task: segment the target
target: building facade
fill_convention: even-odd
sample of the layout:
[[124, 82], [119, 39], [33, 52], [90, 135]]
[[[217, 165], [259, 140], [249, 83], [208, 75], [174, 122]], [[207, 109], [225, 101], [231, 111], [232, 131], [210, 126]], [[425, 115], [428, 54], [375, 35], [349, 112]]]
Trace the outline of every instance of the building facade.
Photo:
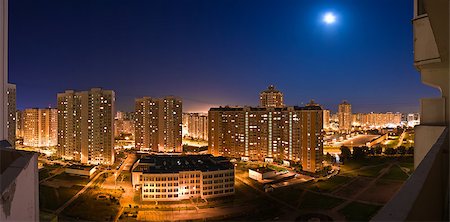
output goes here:
[[275, 160], [285, 160], [297, 162], [301, 162], [306, 165], [305, 170], [314, 172], [320, 170], [322, 164], [323, 144], [323, 117], [322, 108], [313, 102], [304, 107], [265, 108], [259, 107], [227, 107], [211, 108], [208, 113], [209, 121], [209, 137], [208, 142], [209, 146], [208, 151], [215, 156], [223, 156], [235, 158], [240, 158], [244, 160], [262, 160], [267, 162], [271, 162]]
[[26, 146], [39, 147], [43, 147], [56, 146], [58, 137], [58, 120], [57, 122], [58, 113], [57, 109], [47, 108], [41, 109], [36, 108], [32, 109], [26, 109], [22, 112], [23, 114], [23, 144]]
[[4, 222], [13, 221], [39, 221], [39, 187], [38, 164], [38, 154], [34, 152], [29, 152], [20, 150], [12, 149], [12, 147], [0, 147], [1, 164], [0, 167], [1, 176], [0, 197], [0, 221]]
[[58, 93], [58, 155], [65, 159], [78, 161], [89, 164], [104, 164], [109, 165], [114, 163], [114, 138], [113, 121], [114, 115], [115, 93], [111, 90], [105, 90], [98, 88], [94, 88], [88, 91], [78, 91], [68, 90], [63, 93]]
[[9, 82], [7, 92], [7, 97], [8, 117], [7, 122], [8, 140], [13, 147], [15, 147], [16, 137], [16, 85], [14, 84], [10, 84]]
[[260, 93], [260, 106], [263, 107], [281, 108], [284, 107], [284, 100], [283, 93], [275, 89], [274, 85], [270, 85], [268, 88]]
[[125, 112], [117, 112], [114, 121], [114, 137], [118, 137], [122, 135], [131, 135], [130, 139], [134, 139], [135, 130], [134, 127], [135, 126], [134, 119], [134, 112], [133, 114]]
[[153, 155], [142, 158], [133, 165], [132, 172], [132, 183], [133, 187], [140, 192], [142, 201], [175, 201], [193, 198], [200, 198], [205, 199], [234, 195], [234, 166], [229, 160], [219, 157], [214, 157], [210, 155]]
[[331, 116], [329, 115], [331, 115], [330, 110], [323, 110], [323, 128], [325, 129], [329, 129], [330, 127]]
[[384, 113], [375, 113], [371, 112], [373, 113], [357, 113], [352, 115], [352, 126], [360, 126], [364, 128], [377, 128], [396, 127], [401, 125], [402, 119], [402, 114], [400, 113], [394, 113], [390, 112]]
[[23, 112], [19, 110], [17, 110], [16, 113], [16, 138], [20, 138], [23, 139]]
[[170, 96], [162, 98], [156, 98], [146, 97], [135, 99], [135, 144], [136, 148], [144, 151], [163, 152], [182, 152], [182, 101], [178, 98]]
[[352, 110], [351, 103], [350, 105], [347, 101], [343, 101], [338, 107], [338, 114], [339, 130], [344, 131], [350, 131], [352, 127]]
[[204, 113], [183, 113], [183, 125], [184, 127], [183, 136], [197, 140], [208, 140], [208, 115]]
[[1, 23], [0, 27], [1, 31], [0, 36], [0, 84], [1, 88], [0, 93], [0, 140], [8, 139], [8, 127], [7, 129], [8, 114], [7, 110], [8, 110], [7, 100], [8, 98], [7, 94], [8, 84], [8, 0], [2, 0], [0, 3], [0, 19]]

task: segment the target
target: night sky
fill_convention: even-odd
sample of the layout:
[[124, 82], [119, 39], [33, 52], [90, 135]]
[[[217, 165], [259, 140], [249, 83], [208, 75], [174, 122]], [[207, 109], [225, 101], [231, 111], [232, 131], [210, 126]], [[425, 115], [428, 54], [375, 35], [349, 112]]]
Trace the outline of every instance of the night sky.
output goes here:
[[[355, 112], [384, 112], [388, 111], [415, 112], [419, 111], [419, 98], [437, 96], [439, 92], [420, 83], [420, 74], [413, 68], [412, 26], [413, 0], [275, 0], [271, 1], [255, 0], [154, 1], [150, 0], [11, 0], [9, 23], [9, 81], [17, 84], [17, 109], [56, 106], [56, 93], [69, 89], [82, 90], [97, 87], [115, 90], [117, 109], [129, 111], [134, 110], [134, 98], [144, 96], [157, 97], [167, 95], [175, 95], [183, 98], [184, 111], [207, 111], [211, 106], [226, 105], [258, 105], [258, 93], [272, 83], [285, 94], [285, 102], [289, 105], [300, 105], [314, 99], [328, 109], [336, 110], [338, 103], [345, 99], [351, 103]], [[325, 24], [322, 20], [323, 14], [332, 11], [337, 17], [336, 24]]]

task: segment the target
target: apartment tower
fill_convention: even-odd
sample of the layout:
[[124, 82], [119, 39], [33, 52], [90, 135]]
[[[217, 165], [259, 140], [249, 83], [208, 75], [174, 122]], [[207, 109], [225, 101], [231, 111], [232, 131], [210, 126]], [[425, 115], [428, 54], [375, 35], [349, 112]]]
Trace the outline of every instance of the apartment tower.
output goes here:
[[183, 119], [186, 130], [186, 136], [192, 138], [192, 139], [203, 140], [208, 140], [208, 118], [207, 114], [201, 113], [183, 113]]
[[260, 106], [263, 107], [268, 107], [279, 108], [284, 107], [283, 94], [283, 93], [275, 89], [274, 85], [270, 85], [268, 88], [260, 93]]
[[182, 152], [182, 103], [181, 99], [171, 96], [161, 98], [156, 98], [146, 97], [135, 99], [135, 140], [136, 148], [147, 151], [160, 152]]
[[23, 144], [26, 146], [41, 147], [57, 146], [58, 123], [57, 119], [58, 113], [57, 109], [47, 108], [41, 109], [35, 108], [33, 109], [25, 109], [23, 112]]
[[8, 117], [7, 122], [8, 140], [10, 144], [14, 147], [15, 147], [16, 135], [16, 86], [17, 85], [8, 83], [7, 96], [7, 103]]
[[344, 100], [338, 107], [338, 116], [339, 126], [339, 130], [344, 131], [350, 131], [352, 126], [352, 111], [351, 104]]
[[58, 155], [64, 158], [77, 161], [88, 164], [103, 164], [110, 165], [114, 163], [114, 135], [113, 125], [114, 115], [115, 93], [111, 90], [104, 90], [100, 88], [93, 88], [88, 91], [78, 91], [68, 90], [63, 93], [58, 93], [57, 97], [58, 101]]
[[276, 160], [299, 162], [305, 165], [304, 170], [315, 172], [320, 170], [322, 161], [323, 143], [322, 137], [323, 129], [323, 119], [322, 108], [316, 104], [312, 103], [305, 107], [292, 106], [294, 107], [273, 108], [253, 107], [225, 107], [211, 108], [208, 113], [209, 123], [209, 136], [208, 143], [209, 145], [208, 152], [216, 156], [223, 156], [235, 158], [239, 158], [243, 160], [259, 160], [267, 162], [272, 162]]

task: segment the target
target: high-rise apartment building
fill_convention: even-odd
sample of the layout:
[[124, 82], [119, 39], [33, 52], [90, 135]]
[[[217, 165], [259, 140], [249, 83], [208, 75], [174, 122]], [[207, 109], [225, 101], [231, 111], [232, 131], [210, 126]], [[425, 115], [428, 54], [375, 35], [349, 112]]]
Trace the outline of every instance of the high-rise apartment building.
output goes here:
[[352, 126], [352, 109], [351, 104], [344, 100], [338, 107], [338, 116], [339, 126], [339, 130], [344, 131], [350, 131]]
[[58, 123], [57, 119], [58, 113], [57, 109], [47, 108], [41, 109], [35, 108], [33, 109], [26, 109], [22, 112], [23, 114], [23, 144], [26, 146], [41, 147], [57, 146], [58, 130]]
[[7, 97], [8, 117], [7, 122], [8, 140], [13, 147], [15, 147], [16, 135], [16, 85], [14, 84], [10, 84], [9, 82], [7, 90]]
[[352, 114], [352, 125], [359, 126], [366, 128], [376, 128], [395, 127], [400, 126], [402, 121], [402, 114], [397, 112], [397, 113], [388, 112], [386, 113], [375, 113], [371, 112], [373, 113], [360, 113]]
[[113, 123], [114, 115], [115, 93], [111, 90], [104, 90], [100, 88], [93, 88], [88, 91], [78, 91], [68, 90], [63, 93], [58, 93], [58, 155], [66, 159], [69, 159], [89, 164], [105, 164], [109, 165], [114, 163], [114, 136]]
[[181, 99], [171, 96], [161, 98], [156, 98], [146, 97], [135, 99], [135, 144], [136, 148], [143, 150], [157, 152], [182, 152], [182, 103]]
[[23, 112], [19, 110], [17, 110], [16, 113], [16, 138], [23, 138], [23, 116], [22, 118]]
[[211, 108], [208, 113], [209, 123], [209, 153], [218, 156], [223, 156], [236, 158], [240, 158], [244, 160], [263, 160], [267, 162], [271, 162], [275, 160], [282, 160], [300, 162], [305, 165], [304, 170], [315, 172], [321, 168], [323, 149], [323, 119], [322, 108], [316, 104], [312, 103], [305, 107], [292, 107], [274, 108], [252, 107], [227, 107]]
[[8, 98], [7, 94], [8, 86], [8, 0], [2, 0], [0, 3], [1, 10], [0, 11], [0, 15], [1, 23], [0, 27], [1, 31], [0, 36], [0, 87], [1, 85], [0, 94], [0, 140], [8, 139], [8, 130], [7, 126], [8, 116], [8, 107], [7, 102]]
[[134, 128], [135, 124], [134, 123], [134, 114], [133, 114], [126, 112], [117, 112], [114, 121], [114, 137], [118, 137], [124, 134], [129, 135], [133, 138], [134, 138], [135, 129]]
[[324, 129], [328, 129], [330, 126], [331, 116], [330, 118], [331, 113], [330, 115], [330, 110], [323, 110], [323, 127]]
[[300, 140], [302, 155], [302, 170], [312, 172], [320, 171], [323, 167], [322, 161], [323, 159], [323, 113], [321, 107], [312, 101], [304, 107], [303, 107], [300, 113], [300, 136], [301, 134]]
[[183, 132], [183, 135], [193, 139], [202, 140], [208, 140], [208, 118], [207, 114], [203, 113], [183, 113], [183, 124], [185, 127], [185, 132]]
[[274, 85], [270, 85], [268, 88], [260, 93], [260, 106], [263, 107], [269, 107], [280, 108], [284, 107], [284, 102], [283, 93], [275, 89]]

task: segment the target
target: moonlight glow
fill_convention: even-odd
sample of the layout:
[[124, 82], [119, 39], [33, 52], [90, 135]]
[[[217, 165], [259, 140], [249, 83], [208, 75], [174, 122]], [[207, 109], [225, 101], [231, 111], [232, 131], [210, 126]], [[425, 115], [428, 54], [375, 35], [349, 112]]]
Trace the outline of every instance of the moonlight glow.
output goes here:
[[329, 12], [330, 13], [326, 13], [323, 18], [323, 21], [327, 24], [331, 24], [335, 23], [336, 19], [336, 17], [333, 13]]

